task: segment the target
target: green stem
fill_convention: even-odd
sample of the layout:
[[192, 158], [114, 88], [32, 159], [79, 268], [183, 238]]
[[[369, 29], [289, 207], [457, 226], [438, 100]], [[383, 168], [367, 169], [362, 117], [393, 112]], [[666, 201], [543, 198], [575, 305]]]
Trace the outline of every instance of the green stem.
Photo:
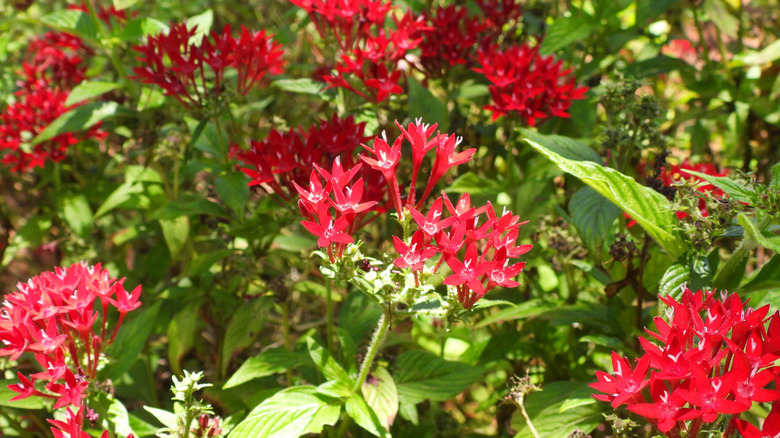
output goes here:
[[326, 328], [327, 344], [329, 351], [333, 352], [334, 350], [333, 339], [334, 335], [333, 328], [333, 308], [332, 285], [332, 280], [327, 278], [326, 283]]
[[352, 393], [356, 393], [362, 386], [369, 374], [371, 367], [379, 348], [379, 346], [382, 342], [390, 324], [390, 319], [387, 311], [381, 315], [376, 329], [370, 342], [368, 350], [361, 366], [360, 372], [356, 381], [352, 389]]
[[[289, 301], [286, 299], [281, 303], [282, 313], [282, 327], [284, 346], [287, 351], [293, 351], [290, 335]], [[287, 384], [289, 387], [292, 383], [292, 372], [288, 369], [286, 373]]]
[[518, 406], [529, 430], [534, 437], [535, 438], [540, 438], [540, 436], [533, 424], [525, 409], [524, 404], [524, 395], [520, 395], [518, 402]]
[[83, 3], [87, 6], [88, 13], [96, 29], [100, 32], [102, 39], [99, 44], [106, 52], [109, 59], [117, 74], [127, 90], [133, 92], [135, 95], [136, 88], [134, 83], [128, 79], [128, 76], [123, 64], [118, 58], [115, 53], [114, 46], [111, 42], [111, 37], [108, 33], [103, 22], [99, 18], [91, 1], [92, 0], [88, 0]]
[[218, 140], [222, 149], [226, 153], [224, 154], [225, 162], [225, 169], [230, 171], [229, 150], [229, 146], [222, 132], [220, 118], [220, 114], [215, 114], [213, 117], [214, 122], [217, 133]]

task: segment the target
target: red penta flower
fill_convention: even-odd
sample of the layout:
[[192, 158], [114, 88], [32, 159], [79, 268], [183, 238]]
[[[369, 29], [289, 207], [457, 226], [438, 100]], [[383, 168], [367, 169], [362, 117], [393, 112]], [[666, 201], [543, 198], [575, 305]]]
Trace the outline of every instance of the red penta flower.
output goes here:
[[85, 60], [93, 52], [85, 46], [80, 38], [63, 32], [48, 32], [44, 35], [32, 39], [29, 43], [27, 49], [28, 54], [23, 66], [24, 81], [19, 84], [24, 88], [34, 88], [44, 83], [64, 89], [69, 89], [78, 84], [84, 79], [87, 68]]
[[400, 257], [396, 258], [394, 261], [395, 266], [402, 268], [407, 268], [413, 271], [418, 271], [424, 268], [425, 262], [432, 257], [438, 252], [437, 248], [425, 245], [423, 233], [418, 231], [413, 235], [409, 245], [405, 244], [399, 237], [393, 235], [393, 242], [396, 250]]
[[484, 75], [492, 84], [488, 87], [494, 102], [484, 108], [492, 112], [494, 120], [504, 115], [518, 115], [530, 126], [534, 126], [537, 120], [552, 117], [569, 117], [568, 110], [572, 100], [581, 99], [587, 91], [587, 87], [576, 87], [576, 78], [569, 75], [572, 70], [562, 70], [562, 61], [556, 62], [552, 56], [546, 57], [540, 55], [537, 48], [532, 49], [527, 46], [511, 46], [504, 49], [496, 45], [481, 48], [478, 52], [478, 60], [482, 67], [473, 69]]

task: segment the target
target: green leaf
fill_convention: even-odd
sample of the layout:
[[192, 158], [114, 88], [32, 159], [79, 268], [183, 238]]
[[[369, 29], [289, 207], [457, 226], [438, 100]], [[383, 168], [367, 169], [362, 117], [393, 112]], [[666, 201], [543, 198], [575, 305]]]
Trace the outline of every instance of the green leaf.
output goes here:
[[676, 299], [681, 296], [683, 286], [689, 281], [690, 275], [690, 265], [687, 261], [687, 258], [683, 256], [670, 266], [664, 274], [659, 284], [658, 295], [665, 296], [670, 295]]
[[137, 184], [133, 181], [126, 181], [126, 182], [117, 187], [106, 199], [101, 205], [95, 213], [93, 219], [96, 219], [111, 211], [130, 199], [134, 195], [142, 193], [144, 190], [143, 184]]
[[188, 216], [181, 216], [174, 219], [167, 219], [159, 220], [163, 235], [173, 260], [176, 260], [181, 250], [184, 246], [188, 238], [190, 228]]
[[200, 307], [200, 303], [195, 303], [190, 305], [177, 313], [168, 325], [167, 333], [168, 341], [168, 357], [171, 368], [175, 375], [182, 375], [181, 360], [184, 356], [194, 345], [199, 323], [201, 319], [199, 315]]
[[[524, 405], [532, 423], [541, 437], [567, 437], [578, 428], [588, 434], [599, 425], [604, 419], [601, 413], [605, 411], [604, 403], [590, 403], [573, 406], [580, 400], [590, 398], [591, 390], [588, 386], [588, 382], [578, 382], [566, 381], [545, 384], [540, 392], [533, 392], [526, 397]], [[516, 412], [511, 421], [511, 427], [519, 432], [514, 436], [518, 438], [533, 438], [522, 415]]]
[[175, 414], [162, 409], [146, 406], [144, 406], [144, 409], [151, 414], [162, 424], [168, 428], [175, 430], [177, 430], [177, 426], [178, 418]]
[[250, 345], [257, 336], [265, 323], [269, 301], [265, 299], [255, 299], [248, 305], [240, 305], [229, 322], [223, 339], [222, 348], [222, 375], [226, 373], [232, 357], [236, 352], [244, 349]]
[[112, 431], [116, 433], [116, 435], [125, 437], [131, 434], [135, 434], [134, 430], [131, 427], [129, 421], [129, 415], [127, 410], [123, 403], [109, 394], [105, 394], [108, 398], [109, 404], [107, 413], [108, 420], [113, 426]]
[[726, 6], [722, 0], [704, 0], [702, 8], [707, 15], [724, 34], [732, 38], [736, 38], [738, 34], [739, 24], [739, 19], [728, 12]]
[[234, 253], [233, 249], [226, 248], [223, 249], [197, 255], [192, 261], [187, 264], [186, 275], [192, 277], [201, 275], [209, 271], [214, 264], [219, 262], [228, 257]]
[[196, 30], [194, 34], [190, 39], [190, 44], [199, 45], [204, 37], [209, 34], [210, 31], [213, 24], [214, 16], [212, 9], [208, 9], [202, 13], [189, 18], [185, 20], [187, 26], [191, 31], [194, 27]]
[[306, 94], [318, 96], [322, 96], [325, 84], [309, 78], [300, 78], [296, 79], [279, 79], [275, 80], [270, 84], [282, 90], [298, 94]]
[[9, 379], [7, 380], [0, 380], [0, 406], [21, 409], [37, 410], [45, 407], [44, 401], [42, 398], [34, 397], [30, 397], [14, 401], [10, 401], [11, 398], [19, 395], [19, 393], [15, 392], [8, 388], [9, 385], [18, 384], [18, 380], [14, 379]]
[[386, 368], [380, 366], [373, 371], [362, 385], [361, 391], [366, 403], [376, 415], [382, 425], [386, 430], [390, 430], [398, 411], [399, 402], [397, 389], [393, 379]]
[[248, 185], [249, 179], [246, 175], [241, 172], [232, 172], [230, 173], [221, 175], [215, 179], [215, 187], [217, 192], [220, 197], [239, 217], [243, 216], [244, 209], [249, 197], [249, 189]]
[[116, 9], [119, 10], [123, 10], [128, 8], [136, 4], [138, 0], [113, 0], [113, 4]]
[[548, 55], [553, 53], [560, 49], [579, 41], [584, 41], [594, 29], [594, 23], [590, 16], [583, 14], [578, 14], [568, 17], [558, 17], [548, 29], [539, 51], [542, 55]]
[[60, 212], [64, 220], [70, 228], [76, 235], [85, 236], [89, 230], [93, 222], [93, 215], [86, 197], [82, 194], [72, 194], [63, 196], [57, 199], [60, 203]]
[[408, 404], [416, 404], [428, 399], [438, 401], [444, 401], [457, 395], [479, 379], [483, 371], [483, 369], [458, 362], [449, 362], [429, 352], [416, 350], [401, 354], [395, 364], [396, 370], [394, 377], [400, 402]]
[[310, 336], [306, 340], [310, 356], [318, 370], [329, 380], [336, 380], [347, 384], [351, 386], [353, 382], [346, 370], [338, 363], [336, 359], [327, 349], [324, 345]]
[[[106, 370], [107, 378], [115, 380], [119, 379], [139, 358], [147, 339], [154, 329], [158, 313], [161, 306], [161, 302], [157, 302], [148, 308], [135, 311], [130, 314], [132, 317], [124, 322], [114, 342], [107, 350], [106, 355], [113, 360]], [[142, 301], [145, 294], [142, 293]]]
[[687, 250], [685, 243], [667, 230], [673, 230], [678, 225], [670, 203], [664, 196], [650, 188], [637, 183], [634, 179], [615, 170], [593, 162], [583, 161], [575, 161], [566, 158], [555, 152], [548, 147], [527, 137], [525, 141], [542, 154], [558, 165], [562, 170], [577, 177], [632, 216], [660, 245], [674, 257], [678, 257]]
[[660, 55], [652, 58], [628, 64], [624, 70], [625, 75], [634, 77], [639, 79], [656, 76], [660, 74], [668, 73], [674, 71], [683, 71], [692, 70], [692, 68], [688, 63], [681, 59], [672, 57], [665, 55]]
[[468, 193], [471, 195], [486, 195], [491, 197], [495, 197], [505, 189], [494, 179], [480, 177], [472, 172], [466, 172], [455, 179], [446, 189], [447, 192], [456, 193]]
[[690, 279], [688, 283], [688, 288], [694, 291], [707, 288], [711, 285], [714, 273], [711, 268], [707, 257], [701, 254], [692, 254], [688, 260]]
[[80, 37], [93, 40], [97, 39], [98, 33], [89, 14], [79, 10], [60, 10], [48, 14], [40, 18], [41, 22], [58, 30], [73, 34]]
[[228, 438], [292, 438], [301, 436], [308, 433], [321, 433], [323, 425], [333, 425], [338, 419], [341, 409], [340, 405], [334, 405], [329, 403], [326, 398], [317, 394], [315, 388], [311, 386], [299, 386], [285, 389], [264, 401], [252, 410], [247, 417], [231, 431]]
[[776, 254], [770, 259], [750, 281], [739, 289], [741, 292], [750, 292], [780, 288], [780, 255]]
[[754, 222], [743, 213], [739, 213], [737, 217], [738, 223], [742, 226], [749, 237], [756, 241], [759, 245], [776, 252], [780, 252], [780, 236], [779, 236], [767, 231], [759, 230]]
[[408, 101], [409, 115], [411, 119], [421, 118], [427, 123], [438, 123], [438, 130], [443, 132], [447, 131], [449, 124], [449, 115], [445, 103], [432, 94], [428, 89], [423, 86], [410, 75], [407, 79], [409, 96]]
[[530, 129], [521, 128], [519, 131], [523, 137], [538, 144], [542, 144], [548, 149], [566, 159], [574, 161], [589, 161], [602, 164], [603, 160], [598, 153], [586, 144], [582, 142], [569, 137], [554, 135], [544, 135]]
[[372, 434], [379, 437], [389, 437], [390, 435], [380, 421], [376, 414], [367, 403], [360, 394], [356, 394], [347, 400], [345, 407], [347, 413], [358, 425]]
[[117, 102], [92, 102], [75, 108], [61, 115], [51, 123], [33, 139], [31, 143], [33, 146], [62, 134], [72, 132], [79, 132], [89, 128], [104, 120], [123, 114], [131, 114], [132, 112], [119, 106]]
[[[150, 36], [155, 36], [161, 33], [166, 33], [170, 30], [168, 25], [156, 19], [149, 17], [130, 19], [127, 24], [122, 29], [118, 36], [120, 40], [127, 42], [136, 43]], [[138, 111], [142, 110], [140, 107]]]
[[590, 251], [598, 256], [601, 254], [602, 245], [613, 223], [620, 213], [621, 209], [590, 187], [584, 187], [573, 195], [569, 203], [569, 210], [573, 223], [578, 233]]
[[121, 88], [121, 84], [111, 82], [89, 81], [83, 81], [82, 83], [74, 87], [68, 95], [65, 104], [66, 107], [85, 100], [101, 95], [118, 88]]
[[283, 348], [274, 348], [265, 351], [260, 354], [245, 361], [223, 386], [223, 389], [233, 388], [251, 380], [284, 372], [290, 369], [293, 369], [308, 362], [309, 358], [301, 353], [287, 351]]
[[382, 313], [382, 308], [363, 293], [358, 291], [353, 291], [347, 297], [343, 305], [339, 306], [338, 326], [344, 328], [351, 336], [356, 343], [362, 343], [367, 334], [375, 327]]
[[780, 39], [773, 42], [761, 50], [762, 51], [752, 53], [739, 57], [745, 64], [752, 65], [761, 65], [771, 63], [780, 58]]
[[685, 172], [701, 178], [719, 188], [731, 197], [738, 201], [747, 202], [751, 202], [756, 195], [754, 191], [734, 180], [728, 177], [722, 177], [714, 176], [699, 172], [690, 170], [685, 170]]
[[559, 305], [555, 303], [546, 303], [538, 299], [532, 299], [521, 303], [514, 307], [502, 310], [491, 315], [476, 324], [475, 328], [481, 328], [492, 324], [529, 318], [555, 308]]
[[43, 242], [43, 238], [50, 234], [52, 223], [51, 218], [43, 216], [34, 216], [29, 219], [19, 228], [11, 239], [3, 254], [2, 266], [7, 266], [13, 259], [19, 251], [25, 248], [33, 248], [39, 245]]
[[644, 26], [649, 20], [654, 20], [667, 11], [671, 7], [679, 0], [638, 0], [637, 2], [635, 18], [635, 22], [637, 26]]
[[204, 215], [221, 217], [227, 219], [229, 215], [228, 211], [218, 204], [208, 200], [200, 198], [190, 200], [180, 199], [175, 201], [171, 201], [154, 211], [150, 216], [153, 219], [172, 220], [184, 216], [191, 216]]

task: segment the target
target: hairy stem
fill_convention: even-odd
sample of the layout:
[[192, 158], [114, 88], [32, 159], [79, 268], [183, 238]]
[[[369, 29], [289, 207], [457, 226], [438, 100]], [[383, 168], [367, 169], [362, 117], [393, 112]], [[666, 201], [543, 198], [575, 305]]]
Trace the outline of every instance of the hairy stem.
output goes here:
[[358, 377], [352, 389], [354, 394], [360, 389], [367, 378], [376, 355], [390, 324], [389, 312], [385, 311], [381, 316], [379, 320], [375, 331], [370, 342], [369, 347], [360, 369]]

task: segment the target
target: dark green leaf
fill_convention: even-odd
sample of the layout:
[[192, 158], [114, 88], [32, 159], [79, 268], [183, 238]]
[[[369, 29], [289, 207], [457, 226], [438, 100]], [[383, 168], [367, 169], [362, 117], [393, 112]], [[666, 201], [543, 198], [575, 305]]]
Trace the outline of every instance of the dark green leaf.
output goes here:
[[150, 307], [139, 311], [134, 311], [130, 318], [124, 322], [114, 342], [107, 350], [107, 356], [114, 360], [107, 368], [107, 377], [111, 379], [115, 380], [122, 376], [133, 364], [138, 359], [147, 339], [154, 329], [161, 303], [159, 301]]
[[449, 124], [449, 113], [446, 108], [446, 105], [426, 88], [421, 85], [417, 80], [410, 76], [407, 78], [409, 98], [408, 101], [409, 115], [411, 119], [422, 118], [427, 123], [438, 123], [438, 130], [443, 132], [447, 131]]
[[61, 115], [51, 123], [32, 140], [31, 144], [36, 145], [40, 143], [51, 139], [61, 134], [72, 132], [79, 132], [89, 128], [104, 120], [120, 115], [127, 114], [132, 114], [132, 112], [126, 109], [121, 107], [115, 102], [107, 101], [109, 102], [93, 102], [75, 108]]
[[558, 17], [548, 29], [540, 49], [540, 53], [544, 55], [552, 54], [558, 50], [578, 41], [584, 41], [595, 28], [590, 16], [577, 16], [573, 15], [569, 17]]
[[689, 281], [690, 275], [690, 265], [684, 256], [679, 259], [671, 266], [667, 270], [664, 274], [659, 284], [658, 295], [665, 296], [669, 295], [675, 298], [675, 299], [680, 297], [682, 292], [682, 287]]
[[228, 438], [287, 438], [298, 437], [308, 433], [320, 433], [324, 425], [332, 425], [337, 421], [341, 410], [339, 405], [329, 404], [326, 398], [317, 394], [315, 388], [311, 386], [298, 386], [285, 389], [272, 396], [253, 409], [245, 419], [231, 431]]
[[246, 360], [224, 385], [223, 389], [231, 388], [255, 379], [283, 372], [295, 368], [308, 362], [309, 358], [301, 353], [291, 352], [281, 348], [274, 348], [265, 351], [259, 355]]
[[[528, 416], [541, 437], [567, 437], [578, 428], [588, 434], [599, 425], [604, 419], [601, 413], [605, 411], [604, 403], [584, 404], [575, 401], [589, 399], [592, 391], [588, 386], [588, 382], [554, 382], [543, 385], [541, 391], [531, 393], [526, 397], [525, 406]], [[513, 417], [511, 424], [512, 428], [518, 431], [515, 438], [532, 438], [531, 434], [522, 415], [516, 413]]]
[[65, 106], [70, 106], [74, 104], [103, 94], [121, 87], [121, 84], [111, 82], [89, 81], [84, 81], [73, 88], [66, 99]]
[[336, 380], [351, 386], [352, 380], [346, 370], [341, 366], [333, 355], [328, 351], [326, 347], [312, 337], [306, 339], [310, 356], [318, 370], [329, 380]]
[[2, 266], [7, 266], [21, 249], [26, 248], [32, 248], [36, 247], [42, 243], [44, 237], [50, 233], [52, 224], [51, 218], [43, 216], [34, 216], [29, 219], [19, 228], [11, 239], [3, 254]]
[[569, 204], [569, 210], [573, 223], [578, 233], [590, 251], [598, 256], [601, 254], [602, 245], [613, 223], [622, 210], [590, 187], [584, 187], [573, 195]]
[[657, 19], [661, 15], [666, 12], [669, 8], [675, 4], [679, 0], [638, 0], [636, 8], [635, 21], [638, 26], [644, 26], [648, 21]]
[[220, 197], [239, 217], [243, 216], [244, 209], [249, 197], [249, 188], [248, 186], [249, 178], [241, 172], [233, 172], [216, 177], [215, 184], [217, 192]]
[[181, 216], [174, 219], [165, 219], [159, 220], [163, 235], [171, 255], [173, 261], [176, 261], [177, 257], [184, 246], [188, 238], [190, 229], [189, 220], [188, 216]]
[[766, 263], [750, 281], [739, 289], [741, 292], [751, 292], [761, 290], [775, 289], [780, 288], [780, 255], [775, 254], [769, 262]]
[[527, 142], [538, 151], [554, 162], [564, 171], [577, 177], [628, 213], [665, 249], [676, 258], [686, 251], [686, 244], [680, 239], [669, 232], [678, 225], [669, 200], [659, 193], [650, 188], [637, 183], [634, 179], [615, 170], [593, 162], [585, 161], [576, 161], [568, 159], [549, 148], [546, 142], [543, 144], [526, 137]]
[[178, 312], [171, 321], [168, 326], [167, 334], [168, 342], [168, 357], [171, 368], [175, 375], [182, 375], [181, 360], [184, 356], [194, 345], [201, 319], [199, 316], [200, 307], [200, 303], [195, 303]]
[[426, 400], [444, 401], [455, 396], [473, 384], [482, 375], [483, 369], [458, 362], [449, 362], [429, 352], [417, 350], [406, 352], [400, 355], [396, 362], [396, 372], [394, 376], [400, 402], [408, 404], [416, 404]]
[[223, 340], [222, 347], [222, 374], [226, 373], [232, 357], [236, 352], [248, 347], [257, 336], [259, 332], [262, 328], [266, 318], [269, 301], [265, 299], [255, 299], [248, 305], [242, 305], [236, 310], [228, 324]]
[[624, 71], [627, 76], [632, 76], [639, 79], [656, 76], [660, 74], [667, 73], [678, 70], [683, 71], [693, 69], [690, 65], [681, 59], [662, 55], [641, 61], [628, 64]]

